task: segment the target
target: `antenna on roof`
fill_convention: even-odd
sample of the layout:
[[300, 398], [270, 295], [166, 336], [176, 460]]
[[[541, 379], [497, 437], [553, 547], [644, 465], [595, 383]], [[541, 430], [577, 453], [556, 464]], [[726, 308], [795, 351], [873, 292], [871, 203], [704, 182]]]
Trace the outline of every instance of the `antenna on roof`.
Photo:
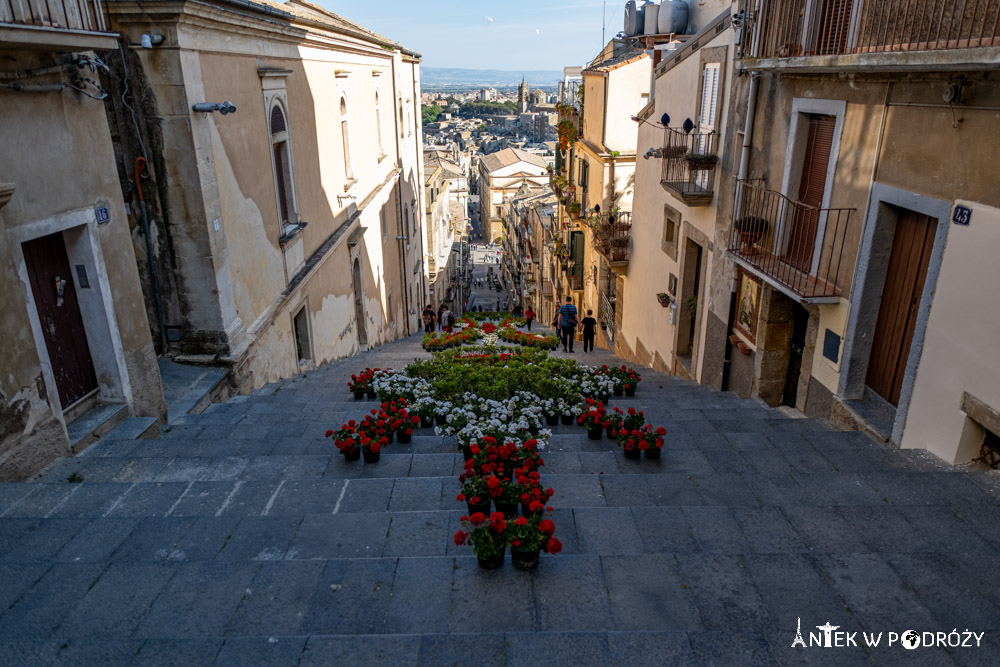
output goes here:
[[606, 0], [602, 1], [602, 39], [601, 44], [602, 50], [606, 43], [605, 38], [605, 33], [607, 24], [606, 17]]

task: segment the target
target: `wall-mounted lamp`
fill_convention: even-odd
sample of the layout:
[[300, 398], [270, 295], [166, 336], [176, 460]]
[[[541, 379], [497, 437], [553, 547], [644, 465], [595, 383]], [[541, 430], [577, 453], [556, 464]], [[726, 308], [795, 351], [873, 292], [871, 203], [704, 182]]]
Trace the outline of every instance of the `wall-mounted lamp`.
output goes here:
[[648, 159], [652, 157], [658, 158], [662, 157], [662, 148], [649, 148], [643, 156], [644, 159]]
[[200, 103], [193, 105], [192, 109], [197, 112], [206, 112], [208, 113], [218, 111], [220, 114], [225, 115], [236, 112], [237, 107], [228, 101], [223, 103]]
[[164, 40], [164, 36], [157, 34], [142, 34], [140, 40], [140, 47], [146, 49], [150, 49], [155, 45], [161, 44]]

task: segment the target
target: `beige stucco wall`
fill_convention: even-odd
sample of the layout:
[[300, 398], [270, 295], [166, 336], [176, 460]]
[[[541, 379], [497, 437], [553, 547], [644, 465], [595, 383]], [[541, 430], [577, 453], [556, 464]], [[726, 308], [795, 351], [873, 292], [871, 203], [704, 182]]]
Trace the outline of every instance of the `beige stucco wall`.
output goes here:
[[633, 154], [636, 148], [636, 123], [630, 118], [648, 103], [652, 60], [644, 54], [640, 59], [612, 70], [608, 74], [607, 84], [609, 93], [606, 102], [606, 126], [604, 130], [604, 144], [609, 151], [617, 151], [623, 154]]
[[978, 449], [962, 451], [959, 446], [967, 418], [960, 408], [963, 392], [968, 392], [994, 409], [1000, 409], [1000, 356], [996, 355], [997, 310], [986, 305], [996, 302], [996, 285], [1000, 279], [1000, 267], [995, 260], [995, 249], [1000, 246], [1000, 209], [975, 202], [960, 200], [955, 203], [973, 209], [969, 227], [950, 225], [913, 391], [901, 444], [902, 448], [925, 448], [945, 460], [963, 462], [979, 455]]

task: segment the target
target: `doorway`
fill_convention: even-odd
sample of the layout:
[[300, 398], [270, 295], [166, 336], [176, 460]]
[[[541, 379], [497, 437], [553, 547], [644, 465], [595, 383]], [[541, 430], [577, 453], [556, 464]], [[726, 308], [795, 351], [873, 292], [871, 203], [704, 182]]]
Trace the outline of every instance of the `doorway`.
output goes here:
[[936, 233], [937, 220], [925, 214], [903, 209], [899, 209], [870, 355], [865, 384], [894, 406], [898, 406], [920, 304]]
[[701, 291], [701, 282], [703, 255], [703, 247], [689, 238], [685, 242], [685, 252], [684, 257], [682, 291], [679, 307], [676, 348], [678, 361], [688, 373], [692, 374], [694, 370], [692, 361], [695, 356], [696, 340], [699, 306]]
[[353, 262], [352, 275], [353, 291], [355, 306], [355, 314], [357, 325], [359, 345], [362, 351], [368, 349], [368, 340], [365, 319], [365, 313], [363, 299], [363, 291], [362, 278], [359, 259], [355, 258]]
[[22, 249], [32, 294], [61, 405], [66, 409], [97, 391], [98, 383], [94, 363], [89, 346], [74, 280], [62, 233], [55, 233], [22, 243]]
[[797, 394], [800, 377], [809, 319], [809, 311], [797, 302], [793, 307], [792, 320], [792, 333], [789, 345], [789, 358], [782, 404], [795, 408], [797, 401]]

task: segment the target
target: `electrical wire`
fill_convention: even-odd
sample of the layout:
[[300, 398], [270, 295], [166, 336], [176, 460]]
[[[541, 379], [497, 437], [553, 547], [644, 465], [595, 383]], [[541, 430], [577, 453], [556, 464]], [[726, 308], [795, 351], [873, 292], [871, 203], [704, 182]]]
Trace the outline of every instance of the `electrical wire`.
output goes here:
[[121, 98], [123, 105], [130, 111], [139, 146], [143, 157], [147, 165], [146, 169], [148, 172], [148, 157], [136, 116], [134, 108], [127, 102], [126, 98], [129, 94], [128, 75], [128, 65], [121, 39], [118, 44], [122, 60], [124, 76], [123, 83], [124, 89]]

